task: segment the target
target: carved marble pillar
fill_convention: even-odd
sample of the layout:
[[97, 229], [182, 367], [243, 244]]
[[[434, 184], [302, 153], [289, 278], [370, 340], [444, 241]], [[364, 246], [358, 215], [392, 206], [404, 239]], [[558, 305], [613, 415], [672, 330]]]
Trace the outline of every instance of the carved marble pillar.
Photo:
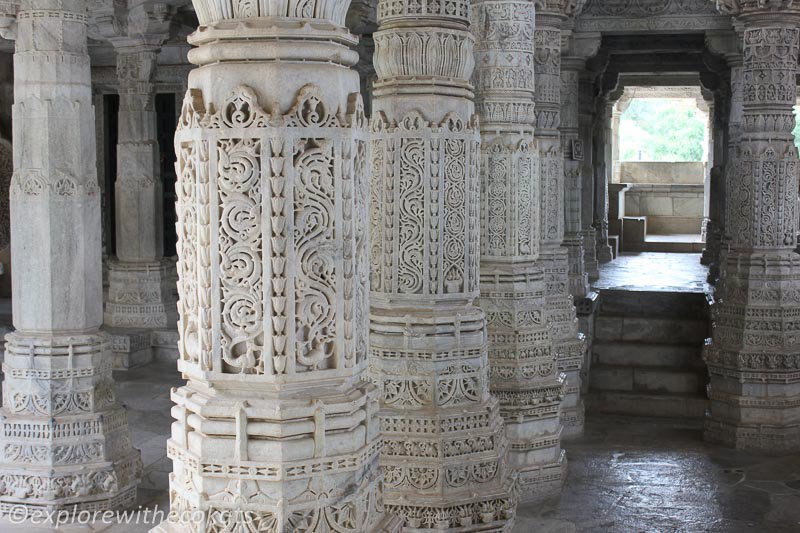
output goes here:
[[156, 135], [155, 88], [154, 79], [158, 46], [126, 39], [123, 46], [117, 46], [117, 72], [119, 84], [119, 109], [117, 159], [117, 175], [115, 185], [116, 243], [116, 259], [109, 260], [109, 287], [104, 316], [105, 324], [112, 327], [157, 328], [174, 327], [177, 320], [174, 262], [163, 257], [163, 189], [159, 169], [159, 150]]
[[583, 170], [582, 160], [583, 156], [582, 141], [580, 134], [579, 106], [580, 72], [584, 67], [586, 61], [578, 57], [563, 57], [561, 72], [561, 121], [560, 130], [562, 150], [564, 157], [565, 191], [565, 228], [564, 245], [568, 252], [569, 274], [569, 291], [575, 300], [582, 299], [589, 291], [589, 284], [585, 264], [581, 214]]
[[[708, 200], [709, 216], [706, 228], [706, 243], [701, 258], [701, 263], [709, 267], [708, 282], [715, 283], [719, 276], [720, 257], [723, 238], [725, 233], [725, 199], [726, 187], [725, 180], [727, 173], [730, 168], [729, 155], [731, 148], [729, 144], [729, 125], [731, 113], [731, 89], [730, 76], [725, 75], [722, 79], [723, 85], [715, 89], [713, 110], [711, 124], [711, 149], [713, 165], [710, 170]], [[738, 90], [738, 98], [739, 106], [741, 106], [741, 90]], [[741, 55], [739, 55], [739, 63], [741, 63]]]
[[563, 247], [565, 220], [565, 187], [564, 162], [559, 131], [561, 110], [561, 26], [574, 8], [574, 3], [560, 0], [544, 2], [536, 12], [535, 50], [536, 99], [536, 135], [540, 156], [541, 187], [540, 202], [540, 254], [538, 265], [544, 270], [546, 283], [545, 298], [546, 304], [545, 313], [560, 371], [567, 375], [567, 390], [561, 413], [564, 437], [576, 437], [583, 433], [584, 408], [580, 393], [580, 370], [584, 359], [585, 339], [579, 331], [575, 308], [569, 289], [569, 266], [567, 249]]
[[0, 511], [5, 514], [18, 505], [34, 510], [60, 509], [100, 510], [133, 505], [141, 469], [139, 452], [131, 447], [125, 410], [115, 400], [109, 337], [100, 331], [102, 312], [100, 194], [95, 163], [95, 137], [87, 37], [88, 14], [86, 0], [22, 0], [17, 14], [13, 122], [15, 170], [10, 192], [14, 332], [6, 336], [2, 411], [0, 415]]
[[487, 314], [491, 391], [499, 400], [510, 444], [509, 464], [518, 474], [520, 500], [526, 502], [540, 501], [558, 494], [565, 478], [566, 458], [560, 444], [561, 433], [560, 406], [565, 390], [565, 376], [559, 371], [546, 321], [544, 271], [539, 263], [540, 191], [539, 153], [534, 140], [535, 121], [534, 44], [535, 7], [530, 0], [478, 0], [473, 6], [473, 30], [476, 40], [474, 84], [476, 92], [476, 105], [481, 121], [481, 240], [480, 305]]
[[172, 392], [174, 421], [166, 450], [174, 465], [170, 480], [171, 516], [156, 531], [251, 531], [285, 533], [300, 531], [385, 531], [378, 462], [380, 447], [377, 389], [362, 379], [368, 359], [368, 167], [366, 125], [360, 96], [353, 37], [344, 25], [348, 0], [252, 4], [197, 0], [194, 5], [201, 25], [190, 37], [189, 61], [199, 67], [191, 71], [176, 135], [180, 356], [178, 367], [188, 383]]
[[719, 284], [712, 343], [704, 352], [711, 379], [709, 394], [711, 404], [710, 415], [706, 422], [706, 439], [740, 448], [779, 452], [796, 452], [800, 450], [800, 270], [800, 257], [794, 252], [797, 231], [798, 158], [792, 135], [800, 37], [800, 7], [785, 1], [746, 0], [739, 2], [724, 2], [743, 25], [742, 108], [741, 134], [736, 135], [733, 163], [729, 176], [728, 225], [730, 248]]
[[594, 151], [596, 162], [594, 166], [595, 186], [595, 225], [597, 229], [596, 236], [596, 255], [599, 264], [604, 264], [613, 260], [613, 255], [609, 240], [609, 192], [608, 187], [611, 170], [610, 163], [611, 152], [609, 148], [611, 137], [611, 122], [613, 103], [609, 103], [607, 95], [601, 95], [597, 102], [597, 109], [594, 136]]
[[610, 133], [609, 146], [611, 153], [611, 170], [610, 183], [620, 183], [621, 177], [620, 146], [620, 132], [621, 118], [623, 111], [618, 104], [612, 108], [610, 127]]
[[372, 128], [371, 245], [371, 376], [381, 389], [383, 450], [381, 455], [387, 510], [401, 516], [408, 531], [510, 531], [515, 511], [511, 472], [506, 460], [508, 443], [497, 399], [489, 394], [486, 317], [476, 303], [479, 293], [479, 178], [480, 138], [469, 81], [474, 66], [470, 0], [426, 4], [404, 0], [380, 0], [378, 7], [379, 31], [374, 34], [377, 80], [374, 85]]
[[593, 224], [595, 219], [594, 202], [595, 178], [593, 138], [595, 115], [595, 102], [594, 79], [589, 73], [584, 73], [579, 82], [579, 137], [582, 149], [581, 172], [582, 180], [581, 185], [580, 232], [584, 245], [584, 267], [590, 282], [596, 280], [600, 277], [596, 243], [597, 237], [597, 231]]

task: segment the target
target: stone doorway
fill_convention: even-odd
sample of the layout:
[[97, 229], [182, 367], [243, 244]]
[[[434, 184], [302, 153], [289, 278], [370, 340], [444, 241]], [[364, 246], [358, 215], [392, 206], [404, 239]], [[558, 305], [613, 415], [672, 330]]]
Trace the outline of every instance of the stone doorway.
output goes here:
[[628, 86], [614, 107], [612, 117], [612, 172], [609, 186], [610, 206], [609, 230], [612, 235], [618, 235], [622, 252], [659, 252], [698, 253], [703, 250], [709, 211], [710, 170], [713, 165], [713, 152], [710, 122], [712, 115], [699, 85], [684, 87], [652, 87]]

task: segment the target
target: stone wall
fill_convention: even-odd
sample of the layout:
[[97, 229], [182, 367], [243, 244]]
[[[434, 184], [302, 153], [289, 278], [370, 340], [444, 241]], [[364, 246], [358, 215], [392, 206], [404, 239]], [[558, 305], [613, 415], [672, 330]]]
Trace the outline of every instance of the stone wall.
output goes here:
[[625, 194], [625, 216], [647, 216], [647, 233], [656, 234], [700, 234], [702, 225], [704, 202], [704, 188], [702, 181], [698, 184], [631, 184]]
[[620, 183], [674, 184], [702, 184], [704, 180], [706, 163], [702, 162], [659, 162], [629, 161], [620, 163]]

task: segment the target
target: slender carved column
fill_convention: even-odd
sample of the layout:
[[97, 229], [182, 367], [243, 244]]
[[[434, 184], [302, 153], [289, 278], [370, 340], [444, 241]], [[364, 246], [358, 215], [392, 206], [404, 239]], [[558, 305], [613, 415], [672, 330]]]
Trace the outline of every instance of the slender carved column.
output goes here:
[[544, 272], [538, 263], [540, 216], [539, 212], [540, 176], [538, 149], [534, 143], [535, 116], [534, 109], [534, 4], [529, 0], [478, 0], [473, 7], [473, 30], [477, 39], [474, 80], [477, 107], [481, 120], [482, 147], [481, 154], [481, 306], [487, 314], [491, 391], [499, 399], [510, 443], [509, 465], [519, 474], [520, 500], [527, 502], [545, 499], [558, 494], [565, 477], [566, 459], [560, 444], [561, 431], [560, 406], [565, 390], [565, 376], [559, 372], [546, 321]]
[[136, 39], [116, 39], [117, 67], [120, 100], [119, 109], [117, 175], [115, 187], [116, 239], [116, 259], [109, 261], [109, 288], [104, 317], [106, 325], [116, 327], [154, 328], [173, 327], [177, 320], [174, 262], [163, 257], [163, 188], [159, 171], [159, 150], [156, 134], [155, 87], [153, 80], [159, 45]]
[[402, 517], [409, 531], [510, 531], [515, 509], [507, 460], [507, 441], [497, 399], [490, 395], [485, 314], [474, 304], [479, 295], [479, 177], [480, 139], [469, 80], [473, 70], [473, 38], [469, 31], [470, 1], [421, 3], [404, 0], [380, 0], [378, 7], [379, 31], [374, 34], [376, 49], [372, 129], [371, 246], [371, 375], [381, 389], [384, 481], [387, 509]]
[[88, 13], [86, 0], [23, 0], [19, 5], [14, 73], [15, 77], [13, 116], [15, 170], [11, 187], [13, 318], [16, 331], [6, 336], [2, 411], [0, 415], [0, 511], [5, 513], [18, 504], [33, 509], [75, 508], [93, 510], [133, 505], [141, 469], [139, 453], [131, 447], [125, 409], [115, 401], [108, 336], [99, 331], [102, 318], [100, 189], [97, 183], [95, 156], [96, 151], [87, 38]]
[[580, 232], [584, 245], [584, 266], [590, 282], [599, 278], [599, 267], [596, 248], [597, 230], [593, 227], [594, 219], [594, 199], [595, 177], [593, 141], [593, 136], [595, 116], [595, 102], [594, 79], [590, 73], [583, 73], [579, 83], [579, 135], [582, 151], [582, 171], [580, 219]]
[[612, 248], [609, 244], [609, 229], [608, 222], [609, 208], [609, 192], [608, 188], [611, 169], [611, 156], [609, 147], [611, 140], [611, 123], [613, 103], [609, 102], [607, 95], [601, 95], [597, 103], [597, 120], [595, 124], [595, 153], [597, 161], [595, 165], [595, 198], [596, 202], [595, 223], [597, 230], [596, 256], [599, 264], [604, 264], [613, 260]]
[[355, 64], [354, 38], [343, 25], [348, 0], [320, 0], [310, 3], [229, 3], [225, 0], [195, 0], [200, 26], [190, 37], [190, 61], [199, 67], [191, 71], [176, 136], [179, 275], [179, 369], [189, 382], [172, 393], [174, 422], [166, 450], [174, 465], [170, 480], [171, 515], [158, 531], [251, 531], [288, 533], [298, 531], [384, 531], [378, 457], [380, 446], [377, 390], [362, 379], [368, 358], [368, 170], [366, 127]]
[[581, 231], [582, 158], [583, 154], [580, 137], [579, 104], [580, 71], [584, 68], [585, 60], [577, 57], [563, 57], [561, 75], [561, 123], [560, 130], [564, 162], [565, 184], [565, 230], [564, 245], [568, 250], [569, 272], [569, 293], [576, 299], [582, 299], [589, 291], [588, 276], [585, 268], [584, 243]]
[[[725, 178], [730, 167], [729, 158], [730, 149], [729, 144], [729, 126], [731, 110], [731, 89], [730, 76], [726, 74], [714, 91], [714, 99], [712, 123], [712, 157], [713, 165], [710, 171], [709, 202], [709, 217], [706, 229], [706, 243], [701, 258], [701, 263], [709, 267], [708, 282], [715, 283], [719, 276], [719, 268], [722, 243], [725, 231], [725, 195], [726, 189]], [[737, 98], [741, 104], [741, 90]], [[741, 54], [737, 55], [741, 64]]]
[[610, 130], [611, 134], [610, 138], [611, 164], [611, 172], [610, 183], [620, 183], [621, 177], [620, 146], [620, 134], [621, 118], [623, 111], [618, 105], [612, 108]]
[[800, 42], [800, 7], [784, 0], [747, 0], [723, 3], [744, 25], [742, 79], [743, 110], [740, 135], [731, 134], [736, 140], [728, 199], [728, 227], [730, 248], [719, 287], [713, 342], [704, 353], [711, 378], [709, 393], [711, 404], [710, 416], [706, 422], [706, 438], [739, 448], [784, 452], [800, 451], [800, 268], [800, 257], [795, 252], [797, 229], [798, 158], [792, 135]]
[[565, 216], [565, 192], [564, 162], [559, 131], [561, 108], [561, 25], [581, 2], [562, 0], [549, 0], [537, 4], [535, 40], [536, 104], [536, 137], [539, 146], [541, 179], [540, 216], [541, 221], [539, 266], [544, 269], [546, 282], [546, 316], [558, 362], [559, 369], [567, 374], [567, 390], [561, 414], [565, 437], [579, 436], [583, 431], [584, 408], [580, 393], [580, 373], [585, 351], [585, 339], [579, 331], [575, 308], [569, 289], [569, 269], [567, 249], [563, 247]]

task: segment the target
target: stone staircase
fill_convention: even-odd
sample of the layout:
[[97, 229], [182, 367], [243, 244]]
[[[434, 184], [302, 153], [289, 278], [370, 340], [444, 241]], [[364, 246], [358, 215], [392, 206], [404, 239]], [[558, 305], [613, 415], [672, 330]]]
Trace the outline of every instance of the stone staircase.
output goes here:
[[589, 373], [589, 394], [586, 401], [589, 411], [618, 414], [702, 419], [708, 402], [706, 395], [707, 373], [701, 355], [705, 339], [709, 333], [709, 312], [705, 294], [698, 292], [659, 292], [614, 290], [601, 290], [601, 307], [595, 322], [595, 334], [591, 367]]

